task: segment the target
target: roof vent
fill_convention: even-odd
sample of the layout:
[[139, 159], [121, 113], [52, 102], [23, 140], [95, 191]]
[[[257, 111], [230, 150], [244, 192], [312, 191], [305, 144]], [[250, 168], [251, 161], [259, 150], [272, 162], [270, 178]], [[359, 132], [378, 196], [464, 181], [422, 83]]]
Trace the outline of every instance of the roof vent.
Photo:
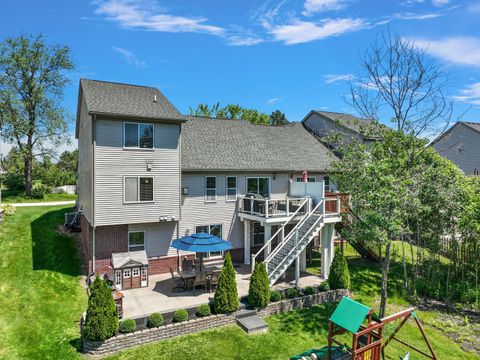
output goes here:
[[157, 95], [155, 94], [154, 96], [154, 100], [153, 100], [156, 104], [157, 100]]

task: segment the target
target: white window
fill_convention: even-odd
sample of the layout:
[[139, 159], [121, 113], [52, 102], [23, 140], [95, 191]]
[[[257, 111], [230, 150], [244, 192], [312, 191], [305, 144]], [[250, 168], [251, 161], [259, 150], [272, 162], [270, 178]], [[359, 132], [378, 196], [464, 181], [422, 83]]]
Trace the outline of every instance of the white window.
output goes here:
[[147, 269], [146, 267], [142, 267], [141, 272], [141, 286], [147, 286]]
[[324, 176], [324, 182], [325, 192], [329, 192], [330, 190], [330, 181], [329, 176]]
[[[202, 232], [213, 235], [217, 237], [222, 238], [222, 225], [220, 224], [212, 224], [214, 225], [196, 226], [196, 233], [200, 233]], [[222, 250], [217, 252], [203, 253], [203, 258], [219, 257], [223, 255], [223, 254]], [[196, 252], [196, 257], [199, 258], [201, 254], [197, 253]]]
[[236, 201], [237, 197], [237, 177], [235, 176], [227, 176], [226, 179], [226, 201]]
[[210, 202], [215, 202], [216, 200], [216, 192], [217, 194], [216, 185], [216, 177], [214, 176], [208, 176], [206, 177], [205, 178], [205, 201]]
[[247, 193], [252, 193], [261, 195], [264, 197], [269, 197], [270, 193], [270, 178], [266, 177], [249, 177], [246, 179], [247, 183]]
[[140, 276], [140, 268], [133, 268], [132, 271], [132, 277], [136, 277]]
[[124, 278], [130, 278], [131, 276], [131, 270], [129, 269], [124, 269], [123, 274]]
[[[307, 182], [316, 182], [316, 177], [314, 176], [307, 176]], [[296, 177], [296, 182], [303, 182], [303, 177]]]
[[145, 231], [129, 231], [128, 236], [128, 250], [131, 251], [136, 251], [145, 250]]
[[153, 194], [154, 184], [154, 177], [129, 176], [124, 176], [124, 203], [149, 202], [153, 202], [154, 200]]
[[154, 124], [136, 123], [124, 122], [124, 148], [137, 149], [154, 149]]
[[115, 273], [115, 285], [118, 290], [121, 290], [122, 288], [122, 271], [120, 270], [116, 270]]

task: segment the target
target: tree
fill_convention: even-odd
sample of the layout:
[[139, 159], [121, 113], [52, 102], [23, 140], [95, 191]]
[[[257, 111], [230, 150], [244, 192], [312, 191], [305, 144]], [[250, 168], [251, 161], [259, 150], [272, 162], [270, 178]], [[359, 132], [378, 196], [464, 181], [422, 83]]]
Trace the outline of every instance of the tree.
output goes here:
[[58, 45], [48, 45], [41, 35], [35, 37], [22, 35], [16, 38], [7, 38], [0, 46], [0, 121], [3, 125], [3, 138], [17, 147], [21, 155], [24, 165], [25, 188], [27, 197], [32, 195], [32, 169], [35, 156], [52, 155], [55, 148], [61, 144], [70, 141], [67, 135], [68, 125], [68, 114], [59, 104], [65, 85], [69, 83], [65, 72], [74, 68], [69, 47]]
[[356, 141], [340, 146], [341, 159], [335, 166], [338, 173], [337, 181], [341, 191], [351, 192], [352, 200], [351, 210], [353, 222], [344, 232], [354, 241], [362, 241], [374, 248], [385, 247], [382, 265], [382, 274], [380, 316], [384, 316], [387, 299], [387, 287], [391, 256], [391, 242], [395, 239], [403, 239], [403, 235], [410, 232], [409, 218], [411, 209], [419, 203], [418, 192], [418, 182], [425, 168], [421, 158], [426, 150], [427, 141], [419, 138], [448, 125], [453, 107], [444, 93], [449, 80], [434, 60], [428, 60], [423, 50], [417, 49], [413, 43], [399, 36], [383, 35], [366, 53], [362, 63], [366, 75], [351, 83], [352, 104], [356, 111], [364, 117], [372, 120], [374, 125], [379, 125], [379, 119], [390, 118], [396, 130], [390, 130], [377, 126], [372, 126], [369, 131], [375, 131], [380, 140], [368, 147]]
[[227, 253], [225, 257], [224, 264], [220, 274], [217, 286], [215, 291], [214, 298], [214, 308], [217, 313], [232, 313], [238, 309], [239, 303], [236, 281], [235, 274], [235, 270], [232, 262], [230, 253]]
[[244, 108], [237, 104], [229, 104], [224, 107], [220, 107], [219, 102], [210, 107], [208, 104], [204, 104], [200, 103], [194, 110], [191, 106], [190, 109], [190, 114], [197, 116], [211, 117], [225, 119], [230, 119], [245, 120], [251, 122], [252, 124], [269, 125], [271, 121], [270, 116], [257, 110], [253, 109]]
[[112, 293], [112, 291], [104, 280], [103, 280], [97, 275], [94, 281], [90, 287], [90, 293], [86, 315], [85, 324], [83, 330], [83, 334], [87, 339], [95, 341], [102, 341], [111, 337], [118, 331], [118, 316]]
[[331, 289], [348, 289], [350, 286], [350, 276], [347, 262], [340, 249], [341, 248], [336, 248], [335, 255], [330, 268], [330, 273], [328, 278], [328, 282]]
[[287, 119], [285, 114], [279, 110], [276, 110], [270, 114], [270, 125], [284, 125], [289, 123], [289, 121]]
[[253, 273], [252, 273], [249, 285], [248, 302], [252, 307], [257, 308], [263, 308], [267, 306], [270, 300], [270, 286], [265, 263], [263, 262], [257, 262], [255, 265]]

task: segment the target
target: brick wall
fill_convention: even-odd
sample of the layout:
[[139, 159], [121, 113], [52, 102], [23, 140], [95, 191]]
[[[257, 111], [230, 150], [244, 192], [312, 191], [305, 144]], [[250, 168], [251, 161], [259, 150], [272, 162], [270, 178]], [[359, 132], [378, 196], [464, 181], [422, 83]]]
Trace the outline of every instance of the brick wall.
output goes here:
[[[178, 270], [178, 256], [172, 256], [168, 257], [150, 258], [149, 261], [149, 275], [160, 274], [169, 272], [171, 267], [174, 270]], [[181, 262], [185, 259], [193, 260], [195, 257], [195, 255], [189, 255], [187, 256], [183, 255], [180, 259]]]
[[91, 263], [92, 255], [92, 228], [89, 223], [85, 216], [81, 214], [79, 219], [81, 231], [80, 233], [82, 249], [80, 249], [80, 256], [82, 262], [88, 270], [88, 274], [92, 272], [92, 261]]
[[[157, 328], [141, 330], [127, 334], [119, 334], [103, 342], [97, 342], [83, 339], [83, 352], [89, 355], [102, 356], [115, 353], [131, 347], [193, 333], [236, 323], [236, 314], [221, 314], [219, 315], [213, 315], [203, 318], [194, 319], [181, 323], [165, 325]], [[258, 315], [263, 317], [286, 311], [308, 307], [327, 302], [338, 302], [344, 296], [348, 296], [349, 292], [345, 289], [339, 289], [306, 296], [299, 298], [283, 300], [275, 303], [271, 303], [264, 309], [258, 311]]]

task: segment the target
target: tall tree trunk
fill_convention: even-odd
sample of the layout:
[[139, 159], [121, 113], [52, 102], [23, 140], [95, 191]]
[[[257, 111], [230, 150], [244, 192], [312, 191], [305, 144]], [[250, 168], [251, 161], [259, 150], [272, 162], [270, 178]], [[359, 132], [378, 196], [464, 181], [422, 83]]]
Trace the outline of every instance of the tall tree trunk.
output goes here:
[[381, 297], [379, 314], [380, 318], [384, 317], [385, 315], [386, 306], [387, 302], [387, 289], [388, 275], [390, 263], [390, 259], [391, 255], [390, 256], [391, 246], [391, 241], [389, 241], [386, 246], [385, 253], [385, 255], [382, 266], [382, 276], [381, 293]]
[[24, 171], [25, 179], [25, 190], [26, 196], [32, 196], [32, 187], [33, 189], [32, 182], [32, 171], [33, 157], [30, 153], [25, 156], [25, 167]]

